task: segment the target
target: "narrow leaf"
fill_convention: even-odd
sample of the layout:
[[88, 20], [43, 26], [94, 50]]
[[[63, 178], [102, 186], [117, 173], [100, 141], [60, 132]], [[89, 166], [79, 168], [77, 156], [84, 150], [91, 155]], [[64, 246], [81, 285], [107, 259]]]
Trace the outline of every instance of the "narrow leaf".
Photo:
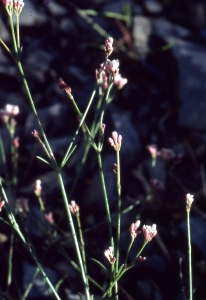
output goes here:
[[107, 271], [108, 271], [106, 267], [99, 261], [93, 258], [90, 258], [91, 260], [95, 262], [99, 265], [104, 269]]
[[42, 158], [43, 157], [36, 156], [38, 159], [51, 166], [49, 162]]
[[70, 154], [66, 154], [62, 161], [62, 164], [61, 162], [60, 168], [63, 168], [64, 166], [67, 162], [70, 157], [73, 153], [77, 146], [76, 144], [71, 150], [69, 153]]

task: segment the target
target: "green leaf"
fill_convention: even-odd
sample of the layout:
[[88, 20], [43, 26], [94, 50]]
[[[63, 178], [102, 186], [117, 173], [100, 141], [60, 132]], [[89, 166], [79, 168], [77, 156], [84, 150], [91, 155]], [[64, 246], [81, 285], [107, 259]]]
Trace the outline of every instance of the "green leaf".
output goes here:
[[70, 154], [66, 154], [62, 161], [60, 165], [60, 169], [61, 167], [62, 169], [67, 162], [70, 157], [73, 153], [77, 146], [76, 144], [71, 150], [69, 153]]
[[68, 277], [68, 275], [66, 275], [61, 279], [59, 280], [55, 286], [55, 290], [58, 292], [60, 286], [63, 282], [66, 277]]
[[36, 156], [37, 158], [38, 159], [51, 166], [49, 162], [42, 158], [43, 157]]
[[104, 269], [107, 271], [109, 270], [99, 261], [93, 258], [90, 258], [91, 260], [95, 262], [99, 265]]

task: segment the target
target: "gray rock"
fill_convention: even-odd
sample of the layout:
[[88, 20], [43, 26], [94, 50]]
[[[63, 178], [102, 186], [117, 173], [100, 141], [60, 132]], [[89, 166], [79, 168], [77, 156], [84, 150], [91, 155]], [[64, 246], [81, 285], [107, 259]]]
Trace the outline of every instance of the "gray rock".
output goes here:
[[176, 43], [172, 49], [177, 62], [179, 71], [178, 86], [178, 91], [181, 102], [181, 106], [179, 112], [179, 125], [182, 126], [192, 128], [198, 130], [206, 130], [206, 103], [205, 99], [206, 91], [206, 52], [204, 48], [193, 43], [177, 39], [170, 39], [170, 41]]
[[[0, 15], [0, 33], [1, 39], [5, 42], [7, 42], [10, 38], [10, 33], [4, 23]], [[1, 53], [2, 51], [3, 53], [3, 48], [1, 44], [0, 51], [0, 55]]]
[[164, 18], [156, 18], [152, 20], [153, 29], [153, 33], [163, 38], [174, 37], [178, 37], [185, 38], [189, 36], [190, 32], [188, 29], [182, 26], [171, 23], [170, 21]]
[[122, 144], [120, 154], [122, 163], [125, 159], [127, 162], [127, 164], [131, 163], [137, 157], [139, 152], [140, 152], [140, 145], [139, 135], [137, 131], [133, 125], [131, 121], [131, 118], [130, 113], [124, 111], [120, 111], [116, 109], [113, 109], [113, 111], [111, 114], [114, 126], [114, 130], [112, 131], [117, 131], [118, 134], [122, 135]]
[[145, 6], [148, 12], [154, 14], [161, 13], [163, 10], [163, 6], [158, 1], [154, 0], [146, 0], [144, 3]]
[[[64, 105], [59, 103], [56, 103], [48, 107], [38, 110], [38, 115], [41, 122], [47, 135], [52, 135], [58, 131], [60, 135], [61, 130], [64, 130], [65, 126], [65, 123], [69, 121], [68, 119], [69, 111], [68, 105]], [[25, 127], [24, 134], [27, 136], [31, 136], [31, 131], [35, 130], [39, 131], [38, 122], [37, 124], [36, 118], [33, 113], [32, 111], [28, 116], [26, 121], [25, 123]]]
[[[20, 17], [20, 22], [21, 26], [35, 26], [35, 24], [42, 23], [46, 23], [47, 19], [45, 14], [39, 12], [38, 8], [34, 5], [33, 1], [26, 1], [24, 8], [22, 10]], [[16, 19], [14, 17], [14, 24]]]
[[[26, 289], [31, 282], [33, 282], [33, 285], [29, 293], [30, 300], [31, 299], [37, 299], [41, 297], [48, 296], [50, 296], [49, 288], [47, 284], [45, 282], [40, 272], [38, 274], [33, 281], [33, 275], [35, 274], [37, 267], [34, 265], [29, 264], [26, 260], [23, 263], [23, 287], [25, 291]], [[47, 267], [43, 267], [44, 271], [53, 285], [55, 285], [57, 278], [57, 276], [55, 272], [51, 269]]]
[[[92, 183], [87, 190], [85, 194], [82, 198], [82, 206], [86, 208], [84, 209], [91, 210], [88, 208], [93, 206], [93, 209], [101, 210], [105, 211], [105, 207], [102, 186], [100, 178], [100, 173], [99, 168], [92, 179]], [[115, 162], [115, 156], [111, 155], [107, 155], [103, 160], [102, 162], [105, 181], [108, 199], [111, 206], [115, 204], [117, 200], [117, 199], [116, 177], [113, 171], [113, 165]]]
[[[206, 225], [206, 220], [199, 216], [195, 216], [190, 218], [191, 241], [193, 245], [194, 245], [201, 251], [205, 258], [206, 258], [206, 237], [205, 233]], [[185, 236], [185, 242], [186, 244], [187, 232], [187, 226], [186, 222], [182, 222], [179, 226], [179, 227], [183, 232]]]
[[149, 38], [152, 32], [152, 23], [150, 19], [146, 17], [142, 16], [134, 16], [133, 21], [133, 33], [134, 45], [138, 55], [142, 56], [146, 55], [149, 50], [149, 48], [148, 44]]

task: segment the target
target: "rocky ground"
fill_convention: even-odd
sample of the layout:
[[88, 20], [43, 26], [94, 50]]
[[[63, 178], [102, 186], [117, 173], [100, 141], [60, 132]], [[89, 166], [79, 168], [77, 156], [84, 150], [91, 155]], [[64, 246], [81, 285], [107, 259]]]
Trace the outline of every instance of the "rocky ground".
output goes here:
[[[206, 296], [205, 282], [206, 266], [206, 189], [205, 185], [206, 141], [206, 7], [205, 1], [179, 0], [104, 1], [100, 0], [82, 1], [53, 0], [49, 1], [25, 0], [25, 6], [20, 19], [23, 50], [22, 61], [34, 101], [55, 155], [59, 161], [66, 150], [78, 123], [77, 117], [70, 103], [58, 86], [58, 78], [62, 77], [70, 86], [73, 94], [81, 110], [85, 108], [93, 88], [95, 79], [95, 70], [104, 59], [102, 46], [107, 37], [112, 36], [115, 41], [115, 50], [111, 58], [120, 60], [120, 72], [128, 81], [127, 85], [118, 92], [106, 111], [104, 121], [106, 125], [103, 164], [112, 211], [113, 229], [116, 230], [116, 179], [112, 170], [116, 155], [106, 142], [114, 129], [124, 137], [121, 152], [121, 166], [123, 209], [133, 208], [122, 216], [121, 258], [124, 259], [129, 241], [128, 227], [139, 218], [143, 224], [157, 224], [158, 235], [147, 247], [143, 254], [148, 259], [126, 273], [120, 282], [121, 287], [119, 299], [150, 300], [176, 300], [188, 299], [187, 260], [187, 237], [185, 203], [185, 194], [192, 193], [195, 199], [191, 214], [191, 227], [193, 252], [194, 292], [194, 299], [205, 300]], [[38, 177], [42, 182], [46, 210], [53, 213], [55, 222], [61, 219], [61, 225], [68, 237], [58, 234], [56, 242], [62, 246], [71, 257], [75, 258], [71, 242], [68, 225], [64, 216], [64, 209], [55, 172], [36, 159], [35, 155], [44, 156], [42, 150], [30, 132], [38, 127], [14, 63], [1, 46], [0, 51], [0, 99], [1, 109], [7, 103], [19, 105], [20, 113], [17, 119], [17, 135], [20, 139], [17, 198], [22, 197], [29, 199], [30, 213], [26, 221], [27, 226], [26, 230], [38, 257], [42, 258], [48, 243], [44, 233], [36, 225], [33, 219], [38, 219], [42, 226], [47, 226], [39, 211], [33, 192], [33, 184]], [[72, 195], [81, 208], [82, 225], [85, 230], [85, 243], [88, 255], [88, 262], [89, 273], [103, 286], [107, 281], [105, 273], [95, 264], [89, 260], [90, 256], [107, 264], [102, 252], [109, 246], [103, 199], [95, 151], [91, 150], [76, 187]], [[65, 259], [54, 244], [44, 256], [43, 265], [54, 283], [66, 276], [59, 290], [62, 299], [78, 299], [78, 292], [83, 292], [79, 275]], [[11, 292], [12, 300], [19, 299], [26, 285], [30, 281], [35, 268], [32, 261], [16, 236], [14, 240], [14, 273]], [[64, 169], [64, 180], [69, 194], [80, 165], [85, 145], [81, 135], [77, 140], [78, 147]], [[10, 232], [7, 225], [1, 222], [0, 231], [5, 240], [0, 242], [0, 285], [2, 293], [5, 287], [5, 273], [8, 254]], [[27, 299], [51, 299], [40, 276]], [[6, 13], [2, 4], [0, 10], [0, 37], [11, 47], [11, 43]], [[165, 157], [163, 150], [158, 157], [154, 168], [149, 152], [146, 147], [155, 143], [159, 149], [170, 149], [169, 156]], [[124, 20], [108, 17], [107, 12], [123, 14], [126, 7], [131, 9], [131, 16]], [[2, 124], [0, 129], [7, 155], [9, 155], [9, 141], [7, 129]], [[90, 286], [95, 300], [100, 298], [101, 293], [96, 287]], [[131, 253], [131, 260], [142, 241], [140, 237]], [[86, 122], [92, 123], [92, 109]], [[16, 199], [10, 198], [11, 204], [14, 208]]]

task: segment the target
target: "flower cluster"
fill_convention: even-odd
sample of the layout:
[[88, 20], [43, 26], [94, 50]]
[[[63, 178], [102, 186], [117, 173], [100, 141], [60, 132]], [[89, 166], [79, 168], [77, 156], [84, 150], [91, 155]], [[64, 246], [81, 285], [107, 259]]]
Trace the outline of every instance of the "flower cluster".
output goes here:
[[149, 242], [150, 241], [151, 241], [153, 237], [157, 234], [156, 225], [156, 224], [151, 225], [153, 226], [145, 225], [143, 226], [142, 229], [145, 241]]
[[146, 147], [149, 152], [150, 153], [152, 158], [154, 159], [158, 156], [159, 156], [164, 160], [173, 160], [176, 156], [176, 155], [172, 149], [166, 148], [162, 148], [161, 150], [157, 150], [157, 146], [155, 144], [151, 144]]
[[41, 185], [41, 180], [37, 179], [35, 182], [34, 187], [34, 194], [38, 197], [42, 196], [41, 195], [42, 186]]
[[140, 220], [136, 221], [136, 223], [132, 223], [129, 229], [130, 234], [133, 239], [136, 238], [137, 235], [141, 233], [142, 232], [136, 229], [138, 229], [140, 225], [140, 221], [138, 221]]
[[59, 78], [59, 88], [65, 91], [66, 94], [71, 95], [71, 89], [65, 82], [62, 78]]
[[44, 216], [46, 221], [52, 225], [54, 225], [55, 224], [53, 216], [53, 213], [51, 212], [47, 213], [45, 213]]
[[5, 7], [9, 7], [7, 6], [11, 5], [13, 6], [13, 0], [1, 0], [1, 1]]
[[24, 6], [24, 1], [22, 0], [1, 0], [1, 1], [6, 8], [8, 13], [8, 14], [12, 15], [13, 11], [13, 8], [15, 13], [18, 17], [19, 16]]
[[116, 260], [116, 258], [114, 256], [114, 251], [113, 247], [110, 246], [107, 250], [104, 251], [104, 254], [108, 261], [112, 264], [114, 264]]
[[[20, 107], [16, 105], [6, 104], [3, 109], [0, 110], [0, 117], [4, 123], [8, 123], [11, 118], [13, 118], [13, 117], [18, 115], [20, 111], [19, 108]], [[13, 121], [14, 123], [13, 125], [15, 126], [15, 121]]]
[[110, 144], [113, 148], [116, 151], [120, 151], [121, 146], [122, 142], [122, 137], [121, 135], [117, 135], [119, 134], [115, 131], [113, 132], [112, 133], [112, 138], [111, 136], [108, 140]]
[[114, 38], [110, 37], [105, 41], [105, 44], [104, 49], [107, 56], [108, 57], [113, 51], [113, 39]]
[[189, 212], [191, 208], [191, 206], [194, 200], [194, 196], [190, 194], [187, 194], [186, 197], [186, 207]]
[[71, 213], [77, 217], [78, 215], [79, 217], [79, 209], [80, 211], [79, 207], [74, 200], [70, 202], [72, 203], [69, 205], [69, 206]]
[[4, 207], [5, 202], [6, 201], [0, 201], [0, 212], [1, 212], [3, 205]]
[[[110, 60], [108, 58], [105, 64], [100, 64], [100, 68], [96, 70], [96, 77], [99, 83], [103, 89], [107, 89], [110, 84], [114, 83], [117, 87], [119, 89], [121, 89], [128, 81], [127, 79], [122, 77], [119, 73], [119, 60]], [[105, 42], [105, 44], [104, 49], [107, 56], [107, 57], [112, 53], [113, 49], [113, 40], [110, 36]]]

